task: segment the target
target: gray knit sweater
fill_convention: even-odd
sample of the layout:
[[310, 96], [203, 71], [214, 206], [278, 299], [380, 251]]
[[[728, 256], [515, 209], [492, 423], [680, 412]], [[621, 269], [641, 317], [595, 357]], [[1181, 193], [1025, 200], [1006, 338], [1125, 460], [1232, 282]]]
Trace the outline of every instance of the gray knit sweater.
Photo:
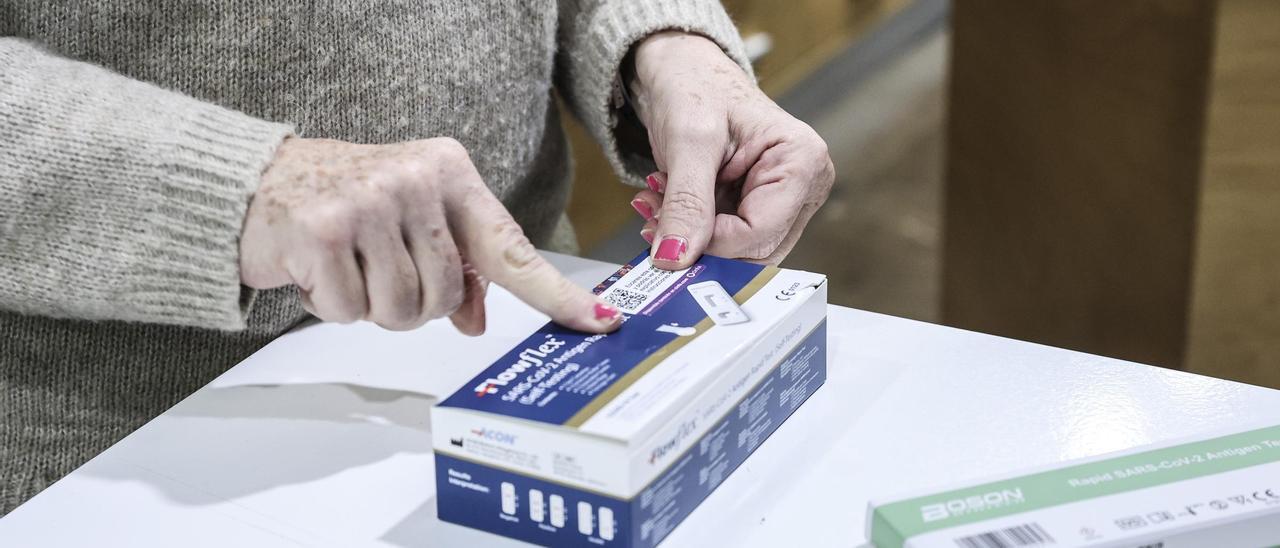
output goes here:
[[746, 67], [734, 27], [716, 0], [402, 0], [317, 2], [313, 0], [0, 0], [0, 516], [305, 318], [292, 289], [250, 293], [238, 283], [237, 241], [246, 205], [278, 142], [290, 134], [376, 144], [448, 135], [467, 145], [480, 172], [537, 244], [552, 243], [567, 199], [569, 167], [553, 86], [599, 140], [624, 178], [637, 182], [652, 164], [640, 151], [619, 150], [613, 136], [616, 114], [611, 101], [621, 60], [635, 41], [657, 30], [679, 28], [707, 35]]

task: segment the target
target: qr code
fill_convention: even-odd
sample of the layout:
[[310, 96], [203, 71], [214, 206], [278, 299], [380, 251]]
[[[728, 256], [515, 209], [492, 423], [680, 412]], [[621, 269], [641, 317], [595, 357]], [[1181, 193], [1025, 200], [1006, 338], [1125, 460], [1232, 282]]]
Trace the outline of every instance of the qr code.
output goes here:
[[637, 292], [619, 288], [615, 288], [604, 296], [604, 300], [625, 312], [634, 313], [639, 307], [644, 306], [647, 295]]

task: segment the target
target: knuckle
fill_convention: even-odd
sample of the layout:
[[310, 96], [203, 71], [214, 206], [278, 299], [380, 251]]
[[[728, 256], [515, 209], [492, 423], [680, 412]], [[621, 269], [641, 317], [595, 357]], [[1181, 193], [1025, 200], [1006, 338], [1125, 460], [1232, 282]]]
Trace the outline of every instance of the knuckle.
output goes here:
[[344, 324], [352, 323], [360, 319], [366, 315], [365, 305], [362, 303], [358, 303], [353, 300], [347, 300], [340, 303], [331, 310], [326, 312], [322, 311], [321, 318], [326, 320]]
[[453, 165], [462, 164], [470, 164], [471, 160], [468, 152], [466, 148], [462, 143], [455, 139], [450, 137], [439, 137], [428, 140], [428, 146], [431, 151], [431, 155], [436, 162]]
[[561, 278], [557, 283], [553, 291], [550, 305], [555, 310], [563, 311], [570, 310], [574, 304], [577, 293], [580, 289], [575, 286], [571, 282], [566, 279]]
[[432, 281], [427, 285], [428, 295], [423, 303], [421, 313], [426, 319], [433, 319], [443, 317], [457, 310], [462, 304], [465, 298], [465, 290], [459, 265], [449, 262], [441, 266], [438, 273]]
[[802, 150], [806, 151], [816, 158], [826, 158], [829, 154], [829, 149], [827, 143], [813, 127], [802, 121], [795, 120], [795, 124], [791, 129], [787, 131], [788, 136], [787, 140], [800, 146]]
[[792, 141], [806, 143], [818, 138], [818, 133], [811, 125], [801, 120], [795, 118], [787, 114], [787, 121], [783, 126], [790, 135]]
[[460, 272], [451, 273], [447, 286], [449, 288], [444, 292], [443, 297], [440, 302], [440, 309], [439, 311], [441, 316], [449, 314], [460, 308], [465, 299], [466, 286], [463, 282], [462, 277]]
[[813, 148], [815, 156], [829, 163], [830, 161], [830, 151], [827, 142], [815, 133], [813, 135]]
[[386, 316], [373, 319], [374, 323], [387, 330], [394, 331], [405, 331], [413, 329], [421, 325], [425, 321], [420, 321], [417, 314], [412, 314], [397, 313]]
[[813, 164], [817, 167], [818, 177], [822, 185], [827, 188], [831, 186], [834, 175], [834, 165], [830, 155], [829, 147], [826, 141], [814, 131], [806, 126], [809, 136], [806, 140]]
[[448, 293], [441, 291], [426, 297], [417, 313], [416, 317], [419, 322], [425, 322], [443, 317], [449, 313], [442, 304], [443, 298]]
[[307, 218], [305, 229], [323, 249], [334, 250], [350, 247], [353, 238], [353, 229], [355, 215], [349, 209], [342, 207], [333, 207], [315, 213]]
[[458, 310], [462, 305], [465, 299], [464, 289], [460, 286], [444, 292], [439, 300], [435, 301], [430, 310], [431, 318], [437, 318], [444, 317]]
[[770, 245], [765, 242], [758, 242], [752, 246], [752, 247], [748, 253], [747, 258], [754, 259], [763, 259], [768, 257], [776, 247], [775, 245]]
[[830, 158], [826, 158], [818, 179], [818, 188], [819, 192], [818, 201], [820, 203], [824, 202], [829, 195], [834, 185], [835, 173], [834, 166]]
[[461, 196], [461, 204], [467, 208], [473, 208], [477, 211], [482, 211], [488, 203], [496, 200], [496, 198], [488, 187], [482, 183], [476, 184], [467, 184], [471, 179], [465, 179], [457, 182], [462, 185], [458, 190]]
[[703, 194], [685, 189], [669, 190], [664, 199], [662, 213], [664, 219], [672, 218], [679, 222], [699, 222], [712, 214], [711, 202]]
[[430, 187], [436, 178], [434, 168], [430, 159], [421, 154], [415, 153], [402, 156], [393, 164], [389, 164], [386, 176], [379, 179], [376, 186], [382, 195], [397, 198], [414, 195], [419, 190]]
[[775, 253], [783, 244], [787, 237], [790, 229], [786, 227], [781, 227], [772, 233], [766, 242], [762, 245], [756, 258], [763, 259], [768, 257]]
[[419, 321], [421, 305], [421, 292], [415, 280], [415, 283], [405, 282], [397, 285], [394, 301], [380, 315], [388, 325], [383, 325], [389, 329], [400, 330], [411, 329], [420, 325]]
[[694, 118], [680, 123], [673, 128], [674, 132], [678, 135], [686, 139], [693, 141], [704, 141], [717, 138], [726, 133], [722, 124], [713, 119], [707, 118]]
[[429, 166], [424, 164], [421, 168], [401, 179], [395, 193], [399, 201], [393, 204], [406, 211], [418, 209], [429, 208], [430, 204], [438, 202], [441, 193], [439, 179]]
[[459, 309], [463, 303], [465, 295], [461, 288], [455, 288], [438, 293], [438, 297], [431, 299], [421, 312], [424, 319], [433, 319], [442, 318], [451, 314]]
[[403, 189], [407, 186], [408, 180], [401, 178], [387, 178], [384, 182], [378, 183], [378, 191], [362, 193], [349, 201], [348, 210], [356, 223], [387, 218], [386, 216], [395, 212]]
[[367, 316], [369, 312], [369, 304], [367, 295], [364, 291], [354, 290], [348, 290], [343, 293], [342, 306], [348, 317], [348, 322], [353, 322]]
[[505, 220], [495, 225], [496, 239], [502, 247], [502, 259], [504, 268], [518, 277], [526, 277], [537, 271], [542, 263], [541, 257], [520, 228], [513, 220]]
[[502, 258], [505, 268], [513, 275], [518, 278], [528, 278], [538, 271], [541, 265], [541, 259], [534, 248], [527, 240], [523, 238], [519, 241], [513, 242], [503, 248]]
[[393, 327], [386, 328], [393, 331], [409, 331], [420, 327], [432, 318], [426, 318], [418, 316], [415, 316]]
[[785, 231], [781, 230], [771, 230], [767, 233], [759, 234], [744, 245], [742, 258], [751, 259], [764, 259], [770, 256], [779, 246], [782, 240], [785, 236]]

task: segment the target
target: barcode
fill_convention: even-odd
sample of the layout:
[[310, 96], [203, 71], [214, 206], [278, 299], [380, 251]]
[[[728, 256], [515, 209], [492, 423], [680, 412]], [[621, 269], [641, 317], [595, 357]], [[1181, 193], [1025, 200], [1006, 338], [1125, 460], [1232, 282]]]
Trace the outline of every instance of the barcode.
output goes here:
[[1053, 543], [1052, 537], [1037, 523], [1029, 523], [955, 539], [956, 544], [964, 548], [1011, 548], [1031, 546], [1038, 546]]
[[647, 295], [641, 293], [619, 288], [615, 288], [603, 296], [604, 300], [625, 312], [630, 313], [634, 313], [636, 309], [642, 306], [646, 299]]

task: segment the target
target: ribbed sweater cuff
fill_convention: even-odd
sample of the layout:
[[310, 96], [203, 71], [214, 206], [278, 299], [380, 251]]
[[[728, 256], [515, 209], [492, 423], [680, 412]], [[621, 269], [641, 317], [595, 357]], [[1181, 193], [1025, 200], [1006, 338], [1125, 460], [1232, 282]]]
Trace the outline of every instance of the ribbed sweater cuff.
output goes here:
[[718, 0], [607, 0], [595, 9], [586, 23], [585, 43], [579, 44], [569, 54], [572, 93], [577, 99], [579, 116], [603, 147], [613, 167], [627, 183], [641, 186], [651, 163], [636, 161], [638, 154], [628, 154], [620, 150], [614, 131], [618, 121], [618, 110], [613, 106], [612, 97], [617, 91], [619, 69], [624, 58], [634, 44], [651, 34], [666, 30], [679, 30], [704, 36], [714, 41], [754, 79], [754, 74], [738, 31]]
[[137, 308], [138, 315], [160, 322], [202, 325], [224, 329], [243, 329], [253, 293], [239, 284], [239, 237], [249, 200], [278, 145], [292, 132], [291, 126], [267, 122], [213, 105], [192, 101], [179, 113], [168, 143], [161, 144], [162, 156], [156, 159], [159, 181], [155, 187], [157, 208], [150, 217], [141, 249], [149, 259], [131, 270], [124, 281], [125, 299]]

